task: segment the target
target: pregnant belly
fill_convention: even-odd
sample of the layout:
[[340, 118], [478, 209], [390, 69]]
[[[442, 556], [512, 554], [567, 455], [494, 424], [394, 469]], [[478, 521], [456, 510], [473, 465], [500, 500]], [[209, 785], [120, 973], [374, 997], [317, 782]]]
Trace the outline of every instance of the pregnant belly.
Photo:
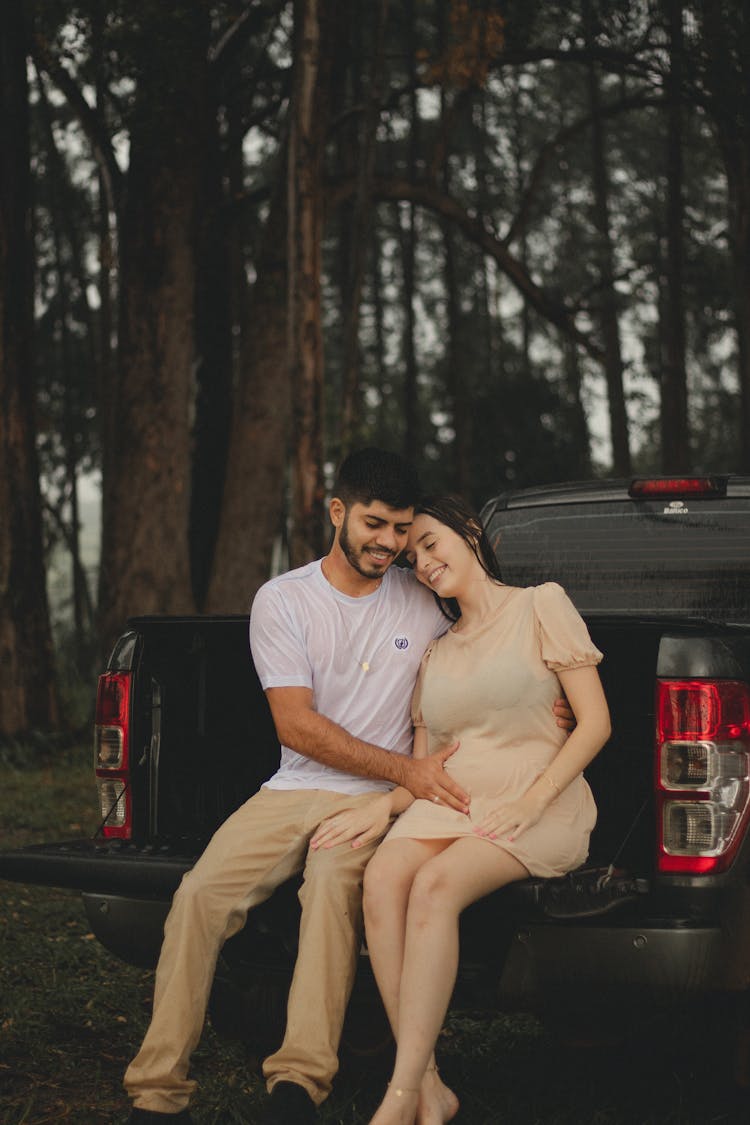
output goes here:
[[556, 748], [534, 742], [512, 742], [487, 748], [486, 744], [468, 740], [445, 762], [446, 772], [471, 794], [505, 792], [509, 790], [522, 793], [544, 769], [556, 752]]

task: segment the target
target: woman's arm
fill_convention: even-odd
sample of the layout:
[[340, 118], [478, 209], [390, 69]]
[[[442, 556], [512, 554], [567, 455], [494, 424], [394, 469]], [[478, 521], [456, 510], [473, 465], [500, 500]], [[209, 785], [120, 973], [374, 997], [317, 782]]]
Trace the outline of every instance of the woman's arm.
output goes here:
[[591, 761], [606, 742], [611, 732], [609, 712], [597, 670], [594, 666], [558, 671], [558, 677], [575, 716], [576, 725], [553, 760], [520, 799], [497, 808], [476, 827], [476, 833], [493, 839], [505, 834], [511, 841], [538, 821], [545, 810]]
[[552, 799], [583, 771], [605, 744], [611, 733], [609, 710], [596, 666], [588, 666], [582, 668], [561, 670], [558, 676], [575, 717], [576, 726], [553, 759], [528, 792], [539, 786], [552, 788]]

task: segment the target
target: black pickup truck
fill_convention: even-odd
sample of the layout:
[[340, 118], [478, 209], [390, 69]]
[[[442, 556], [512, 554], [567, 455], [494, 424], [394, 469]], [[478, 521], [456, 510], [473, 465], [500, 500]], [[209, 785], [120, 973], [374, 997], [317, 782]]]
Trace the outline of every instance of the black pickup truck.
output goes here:
[[[619, 1021], [724, 998], [746, 1006], [750, 976], [750, 477], [716, 477], [592, 482], [507, 492], [487, 503], [482, 514], [509, 584], [527, 585], [555, 579], [572, 595], [605, 659], [601, 671], [613, 719], [613, 737], [586, 772], [600, 809], [587, 869], [560, 880], [533, 880], [499, 891], [468, 910], [462, 921], [462, 955], [455, 1006], [608, 1014]], [[95, 771], [102, 821], [98, 837], [0, 853], [0, 878], [79, 889], [92, 930], [111, 952], [138, 965], [154, 964], [171, 895], [215, 828], [275, 770], [278, 757], [277, 737], [249, 655], [246, 616], [214, 618], [132, 618], [118, 641], [99, 683], [95, 731]], [[294, 882], [251, 913], [247, 925], [223, 950], [211, 1005], [212, 1018], [221, 1027], [240, 1031], [263, 1047], [274, 1047], [295, 949], [298, 914]], [[375, 993], [364, 950], [345, 1040], [379, 1035], [372, 1016]]]

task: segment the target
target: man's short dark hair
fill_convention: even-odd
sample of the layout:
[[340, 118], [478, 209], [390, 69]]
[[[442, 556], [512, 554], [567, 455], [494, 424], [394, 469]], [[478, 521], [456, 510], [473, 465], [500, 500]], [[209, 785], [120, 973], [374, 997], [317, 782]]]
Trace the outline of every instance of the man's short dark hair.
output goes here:
[[351, 452], [340, 465], [333, 490], [333, 495], [339, 498], [348, 507], [355, 503], [368, 505], [375, 501], [379, 501], [394, 509], [405, 509], [414, 505], [419, 495], [419, 482], [415, 468], [399, 454], [371, 447]]

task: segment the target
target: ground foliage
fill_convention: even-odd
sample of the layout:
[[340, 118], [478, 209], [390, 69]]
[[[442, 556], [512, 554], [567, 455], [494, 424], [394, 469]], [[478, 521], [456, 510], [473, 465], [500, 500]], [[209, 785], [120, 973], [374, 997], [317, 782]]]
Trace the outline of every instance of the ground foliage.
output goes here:
[[[78, 897], [71, 892], [2, 883], [0, 887], [0, 1125], [51, 1125], [57, 1121], [86, 1125], [124, 1121], [128, 1111], [121, 1087], [122, 1073], [147, 1028], [153, 973], [126, 965], [109, 955], [90, 934]], [[747, 1105], [732, 1092], [720, 1050], [687, 1050], [690, 1041], [673, 1023], [656, 1038], [641, 1036], [629, 1045], [609, 1038], [563, 1043], [533, 1016], [459, 1013], [452, 1015], [439, 1043], [438, 1055], [443, 1074], [463, 1100], [456, 1125], [618, 1125], [741, 1125], [748, 1117]], [[0, 768], [2, 847], [89, 834], [96, 824], [88, 750], [63, 751], [40, 768]], [[194, 1074], [201, 1085], [194, 1113], [199, 1125], [257, 1125], [264, 1097], [258, 1062], [240, 1043], [221, 1039], [208, 1027], [194, 1059]], [[388, 1056], [348, 1058], [320, 1117], [321, 1125], [365, 1125], [386, 1080]]]

